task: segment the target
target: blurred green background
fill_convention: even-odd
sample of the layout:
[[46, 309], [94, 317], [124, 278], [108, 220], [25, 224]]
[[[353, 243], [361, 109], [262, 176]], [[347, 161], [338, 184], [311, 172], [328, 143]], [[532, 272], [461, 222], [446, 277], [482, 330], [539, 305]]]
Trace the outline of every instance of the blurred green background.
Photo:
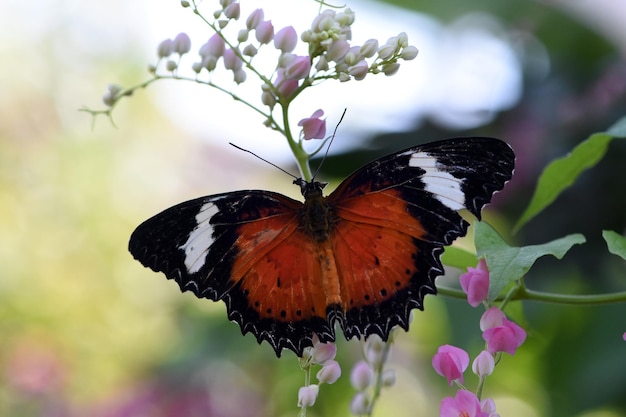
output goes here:
[[[145, 66], [154, 60], [154, 36], [172, 37], [170, 16], [189, 15], [176, 2], [90, 2], [88, 6], [67, 0], [35, 3], [5, 2], [0, 10], [0, 416], [295, 416], [297, 391], [304, 381], [296, 359], [289, 351], [277, 360], [268, 344], [259, 346], [251, 335], [242, 338], [238, 326], [226, 320], [224, 305], [180, 294], [177, 286], [133, 261], [126, 249], [129, 233], [144, 219], [173, 204], [196, 196], [245, 188], [263, 188], [298, 196], [289, 179], [270, 167], [224, 145], [230, 140], [237, 142], [238, 122], [262, 131], [261, 122], [242, 113], [232, 123], [232, 133], [223, 137], [224, 121], [196, 102], [177, 102], [169, 107], [162, 102], [191, 87], [170, 83], [170, 91], [158, 85], [121, 104], [114, 114], [116, 125], [77, 111], [83, 104], [96, 108], [108, 82], [130, 85], [145, 79]], [[432, 75], [427, 82], [450, 95], [436, 107], [397, 110], [414, 115], [404, 119], [401, 132], [392, 117], [372, 135], [358, 129], [358, 117], [346, 122], [345, 135], [356, 139], [339, 146], [322, 168], [324, 180], [338, 181], [355, 168], [381, 154], [434, 139], [471, 134], [504, 137], [518, 153], [517, 174], [491, 208], [487, 218], [506, 234], [527, 203], [541, 168], [595, 131], [603, 131], [626, 112], [626, 9], [620, 1], [393, 1], [438, 26], [427, 35], [432, 39], [484, 30], [509, 47], [520, 75], [520, 90], [505, 106], [468, 105], [463, 123], [454, 118], [454, 104], [473, 99], [465, 90], [446, 90], [452, 80]], [[494, 398], [501, 416], [626, 417], [626, 305], [582, 307], [524, 303], [529, 339], [513, 358], [506, 355], [487, 382], [485, 395]], [[531, 289], [578, 294], [623, 291], [626, 284], [626, 264], [606, 251], [600, 230], [626, 230], [626, 193], [623, 185], [626, 144], [614, 141], [606, 158], [517, 235], [507, 238], [516, 245], [541, 243], [569, 233], [584, 232], [589, 243], [575, 249], [560, 262], [543, 258], [526, 278]], [[442, 398], [454, 393], [429, 365], [438, 345], [449, 343], [465, 348], [473, 358], [482, 347], [478, 326], [479, 312], [460, 300], [429, 297], [424, 312], [416, 312], [410, 333], [399, 333], [389, 366], [398, 370], [397, 386], [385, 390], [376, 410], [378, 416], [435, 416]], [[352, 392], [347, 375], [361, 354], [359, 342], [338, 341], [339, 359], [345, 375], [333, 386], [322, 386], [319, 401], [309, 412], [310, 416], [348, 416]], [[421, 54], [407, 71], [423, 72], [422, 66], [442, 43], [416, 44]], [[202, 135], [172, 116], [177, 112], [200, 111]], [[352, 0], [357, 16], [354, 32], [368, 30], [358, 26], [359, 13], [376, 4]], [[454, 47], [447, 57], [449, 74], [467, 70], [455, 64]], [[193, 85], [218, 104], [225, 97]], [[471, 68], [489, 67], [489, 52]], [[470, 388], [477, 383], [470, 373], [465, 380]], [[452, 285], [460, 271], [450, 271]], [[358, 86], [367, 92], [367, 80]]]

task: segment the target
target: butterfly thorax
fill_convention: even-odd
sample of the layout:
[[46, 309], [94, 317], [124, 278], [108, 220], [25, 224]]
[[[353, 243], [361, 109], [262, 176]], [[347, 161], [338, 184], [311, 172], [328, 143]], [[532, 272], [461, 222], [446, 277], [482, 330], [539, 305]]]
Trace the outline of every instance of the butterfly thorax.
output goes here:
[[300, 185], [302, 193], [305, 199], [304, 207], [300, 215], [300, 228], [307, 234], [319, 242], [323, 242], [328, 238], [336, 220], [332, 207], [328, 204], [322, 193], [323, 188], [328, 184], [316, 181], [308, 181], [301, 179], [295, 179], [294, 183]]

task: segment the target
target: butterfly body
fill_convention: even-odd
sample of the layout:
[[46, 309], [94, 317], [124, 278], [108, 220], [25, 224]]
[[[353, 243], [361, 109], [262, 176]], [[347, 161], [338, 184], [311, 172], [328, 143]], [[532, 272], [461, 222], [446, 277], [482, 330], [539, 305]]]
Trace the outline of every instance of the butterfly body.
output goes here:
[[379, 334], [385, 341], [394, 325], [408, 330], [410, 310], [423, 308], [424, 295], [436, 293], [435, 277], [444, 273], [439, 257], [445, 246], [466, 233], [468, 224], [456, 211], [466, 208], [480, 219], [481, 209], [512, 175], [514, 156], [509, 146], [499, 140], [484, 138], [461, 138], [418, 146], [379, 159], [358, 170], [345, 180], [328, 196], [323, 195], [324, 183], [299, 179], [293, 182], [301, 187], [304, 203], [271, 191], [247, 190], [204, 197], [179, 204], [151, 218], [138, 227], [131, 237], [129, 248], [134, 257], [146, 266], [161, 272], [178, 283], [182, 291], [191, 290], [196, 296], [226, 302], [228, 318], [238, 323], [243, 333], [252, 332], [259, 342], [268, 341], [278, 356], [285, 347], [301, 356], [304, 348], [311, 345], [314, 332], [322, 342], [335, 341], [335, 324], [339, 323], [346, 338]]

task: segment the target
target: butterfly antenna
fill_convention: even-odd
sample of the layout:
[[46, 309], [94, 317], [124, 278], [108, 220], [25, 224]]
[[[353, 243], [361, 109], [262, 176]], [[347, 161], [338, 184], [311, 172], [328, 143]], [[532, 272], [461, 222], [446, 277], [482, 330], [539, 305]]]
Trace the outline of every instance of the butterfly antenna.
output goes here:
[[315, 179], [327, 156], [330, 148], [335, 137], [337, 130], [343, 119], [348, 109], [344, 109], [344, 110], [340, 118], [340, 119], [336, 125], [332, 135], [328, 144], [328, 146], [320, 163], [312, 178]]
[[241, 147], [231, 142], [229, 142], [230, 145], [240, 150], [248, 153], [259, 159], [264, 162], [276, 168], [295, 179], [299, 178], [298, 177], [290, 173], [284, 169], [277, 165], [261, 157], [255, 153], [247, 149]]

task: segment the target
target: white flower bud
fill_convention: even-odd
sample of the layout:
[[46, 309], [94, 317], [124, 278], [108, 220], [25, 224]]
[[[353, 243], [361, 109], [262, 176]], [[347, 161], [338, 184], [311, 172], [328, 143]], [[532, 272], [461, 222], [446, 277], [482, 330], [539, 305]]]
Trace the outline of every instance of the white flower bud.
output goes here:
[[181, 6], [184, 8], [186, 8], [190, 6], [190, 3], [188, 1], [184, 0], [181, 1]]
[[319, 392], [319, 386], [315, 384], [311, 384], [311, 385], [300, 388], [298, 394], [298, 401], [297, 405], [300, 407], [310, 407], [314, 405]]
[[242, 53], [246, 56], [252, 57], [256, 56], [256, 55], [258, 51], [256, 47], [251, 44], [247, 44], [249, 45], [245, 46]]
[[246, 80], [247, 76], [246, 72], [242, 69], [238, 69], [234, 71], [234, 80], [236, 84], [240, 84], [244, 82]]
[[177, 66], [177, 62], [173, 60], [168, 60], [166, 63], [166, 70], [171, 72], [176, 70], [178, 65]]
[[408, 46], [404, 48], [403, 48], [400, 55], [401, 58], [407, 61], [414, 59], [418, 54], [418, 50], [416, 47], [412, 46]]
[[382, 66], [382, 71], [386, 76], [390, 76], [393, 75], [399, 70], [400, 64], [396, 62], [392, 63], [386, 64]]
[[276, 101], [276, 100], [274, 96], [271, 92], [267, 91], [263, 91], [262, 95], [261, 96], [261, 100], [263, 104], [271, 108], [275, 107]]
[[396, 44], [401, 48], [406, 48], [408, 45], [408, 36], [405, 32], [401, 32], [401, 33], [397, 35], [396, 39]]
[[202, 66], [208, 70], [210, 72], [214, 70], [215, 70], [218, 60], [218, 58], [214, 56], [207, 56], [202, 59]]
[[192, 65], [192, 70], [197, 74], [199, 74], [203, 68], [203, 63], [201, 62], [194, 62]]
[[248, 39], [249, 34], [249, 30], [245, 29], [241, 29], [238, 33], [237, 38], [238, 42], [241, 43], [246, 42]]
[[382, 385], [388, 387], [392, 386], [395, 384], [396, 380], [396, 373], [395, 369], [387, 369], [383, 371], [382, 376]]
[[396, 49], [396, 45], [385, 44], [385, 45], [379, 48], [378, 51], [378, 59], [384, 60], [388, 59], [392, 57]]
[[378, 41], [375, 39], [369, 39], [361, 46], [360, 50], [360, 54], [365, 58], [370, 58], [377, 52], [378, 48]]

